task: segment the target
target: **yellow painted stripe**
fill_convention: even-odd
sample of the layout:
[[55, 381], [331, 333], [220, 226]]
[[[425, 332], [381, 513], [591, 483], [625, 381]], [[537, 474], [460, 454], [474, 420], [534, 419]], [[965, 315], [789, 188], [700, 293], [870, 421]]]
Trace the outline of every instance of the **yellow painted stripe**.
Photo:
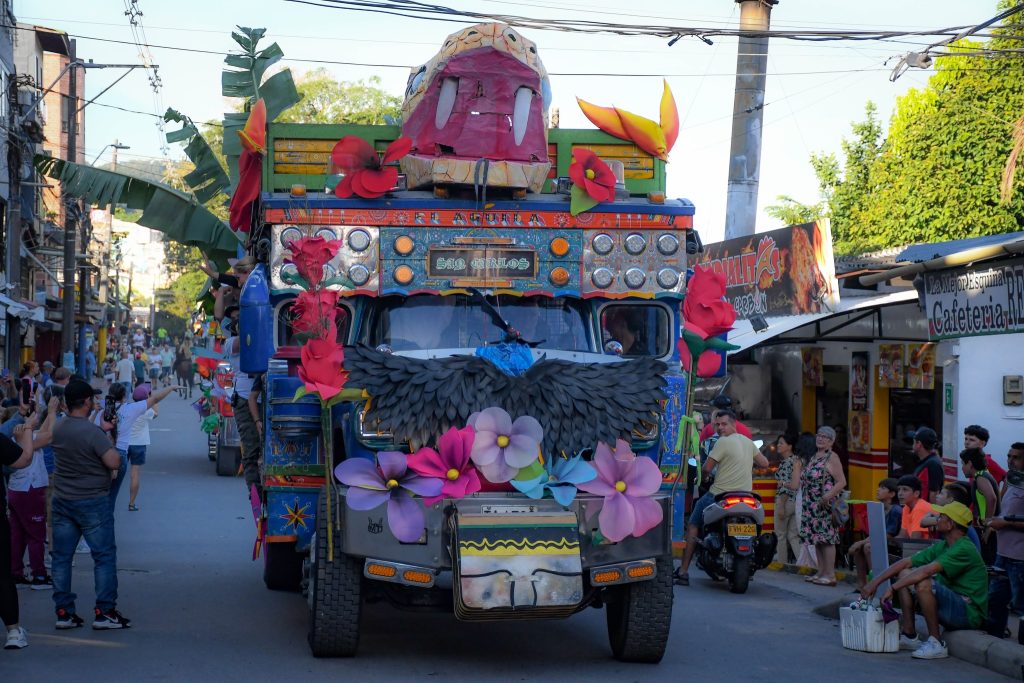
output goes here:
[[314, 140], [292, 139], [274, 139], [274, 151], [330, 152], [337, 142], [336, 140]]
[[603, 159], [612, 158], [632, 158], [640, 160], [650, 161], [653, 167], [653, 156], [631, 143], [625, 142], [621, 143], [591, 144], [574, 144], [573, 149], [581, 148], [591, 150]]
[[327, 172], [326, 164], [301, 164], [275, 163], [274, 170], [275, 174], [323, 175]]
[[274, 156], [275, 163], [317, 163], [326, 165], [330, 158], [330, 151], [316, 152], [288, 151], [275, 151]]

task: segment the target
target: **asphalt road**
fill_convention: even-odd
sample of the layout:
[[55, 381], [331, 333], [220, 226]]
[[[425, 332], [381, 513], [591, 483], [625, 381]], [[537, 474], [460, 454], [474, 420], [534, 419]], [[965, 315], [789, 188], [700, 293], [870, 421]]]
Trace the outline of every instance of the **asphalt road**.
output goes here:
[[[241, 479], [216, 477], [195, 415], [188, 402], [172, 396], [161, 405], [161, 415], [153, 423], [153, 445], [143, 472], [138, 512], [127, 512], [127, 483], [116, 511], [120, 586], [119, 609], [134, 622], [130, 631], [93, 631], [88, 627], [73, 631], [55, 631], [51, 593], [19, 589], [23, 624], [29, 632], [30, 647], [20, 651], [0, 651], [0, 680], [5, 681], [287, 681], [322, 680], [392, 681], [416, 678], [450, 681], [724, 681], [736, 678], [765, 681], [827, 680], [831, 683], [905, 679], [962, 682], [1006, 681], [1003, 677], [955, 659], [925, 662], [910, 659], [909, 654], [869, 655], [842, 650], [837, 623], [812, 614], [809, 600], [785, 589], [787, 578], [767, 571], [757, 575], [748, 593], [740, 597], [696, 574], [690, 588], [677, 587], [670, 649], [661, 665], [625, 665], [611, 659], [603, 614], [594, 609], [564, 621], [484, 624], [459, 622], [451, 615], [401, 612], [379, 604], [366, 607], [359, 657], [348, 660], [316, 660], [310, 655], [306, 640], [307, 605], [298, 594], [268, 592], [262, 584], [261, 563], [250, 561], [255, 530]], [[74, 572], [79, 612], [89, 618], [93, 599], [90, 558], [79, 554]]]

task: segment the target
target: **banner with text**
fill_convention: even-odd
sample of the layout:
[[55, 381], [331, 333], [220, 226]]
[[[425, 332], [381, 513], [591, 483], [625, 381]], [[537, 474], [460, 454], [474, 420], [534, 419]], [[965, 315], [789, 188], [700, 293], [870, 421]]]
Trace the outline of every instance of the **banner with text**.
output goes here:
[[1024, 332], [1024, 259], [1014, 259], [986, 267], [979, 266], [924, 273], [924, 281], [926, 314], [928, 318], [929, 338], [933, 340], [993, 334]]
[[815, 313], [835, 308], [839, 301], [838, 286], [835, 274], [831, 235], [826, 221], [797, 225], [713, 244], [706, 245], [699, 264], [726, 275], [727, 283], [726, 297], [735, 308], [739, 317], [747, 319], [760, 314], [767, 317]]

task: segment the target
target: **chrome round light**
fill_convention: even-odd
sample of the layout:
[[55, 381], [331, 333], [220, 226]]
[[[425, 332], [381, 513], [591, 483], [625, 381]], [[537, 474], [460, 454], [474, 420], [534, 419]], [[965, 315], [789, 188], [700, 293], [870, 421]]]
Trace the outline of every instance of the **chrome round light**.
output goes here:
[[329, 263], [325, 263], [323, 267], [323, 279], [328, 280], [334, 278], [337, 274], [337, 268]]
[[360, 286], [366, 284], [369, 279], [370, 274], [367, 268], [359, 263], [349, 268], [348, 275], [349, 278], [355, 285]]
[[611, 252], [614, 246], [614, 241], [612, 237], [605, 233], [600, 233], [593, 238], [592, 245], [594, 252], [600, 255], [605, 255]]
[[623, 279], [627, 287], [635, 290], [641, 288], [644, 284], [646, 280], [646, 273], [638, 268], [630, 268], [624, 274]]
[[360, 252], [365, 251], [369, 246], [371, 242], [371, 237], [365, 230], [357, 229], [349, 233], [347, 240], [349, 246], [353, 251]]
[[606, 268], [597, 268], [592, 275], [592, 281], [595, 286], [602, 289], [609, 287], [614, 282], [614, 275], [612, 271]]
[[334, 229], [327, 227], [318, 229], [315, 233], [315, 237], [320, 237], [326, 240], [336, 240], [338, 236], [337, 235]]
[[647, 246], [647, 242], [643, 235], [636, 233], [632, 233], [626, 237], [625, 244], [625, 248], [628, 253], [633, 255], [637, 255], [643, 252]]
[[679, 283], [679, 276], [678, 272], [670, 268], [664, 268], [659, 271], [657, 275], [657, 281], [660, 286], [665, 289], [672, 289]]
[[281, 231], [279, 238], [282, 246], [286, 248], [289, 248], [291, 242], [302, 237], [302, 231], [298, 228], [294, 226], [289, 226]]
[[680, 243], [677, 237], [671, 234], [661, 234], [657, 241], [657, 250], [664, 255], [670, 255], [675, 253], [679, 249]]

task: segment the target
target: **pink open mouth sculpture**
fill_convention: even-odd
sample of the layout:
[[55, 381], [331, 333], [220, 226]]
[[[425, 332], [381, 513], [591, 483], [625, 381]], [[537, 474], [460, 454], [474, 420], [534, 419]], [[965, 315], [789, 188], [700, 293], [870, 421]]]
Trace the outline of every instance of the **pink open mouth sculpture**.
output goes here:
[[[534, 44], [506, 25], [494, 23], [473, 26], [449, 36], [440, 52], [426, 64], [412, 71], [403, 106], [403, 135], [413, 139], [412, 152], [401, 160], [401, 168], [407, 175], [410, 188], [449, 184], [517, 188], [540, 192], [550, 168], [547, 146], [548, 108], [551, 97], [548, 77]], [[485, 170], [479, 160], [487, 160]]]

